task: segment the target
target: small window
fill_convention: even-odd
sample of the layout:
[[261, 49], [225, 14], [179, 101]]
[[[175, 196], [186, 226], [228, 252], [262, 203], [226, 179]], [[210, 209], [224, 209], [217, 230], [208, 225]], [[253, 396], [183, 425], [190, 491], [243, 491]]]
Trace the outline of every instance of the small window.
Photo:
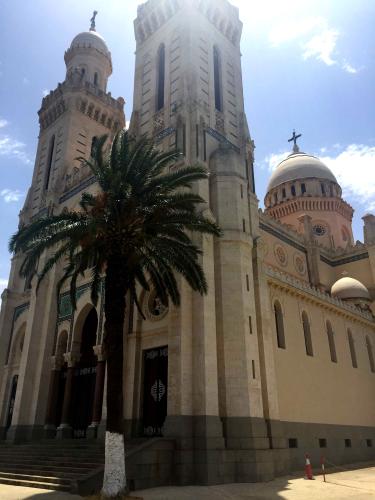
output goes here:
[[322, 448], [327, 448], [327, 440], [325, 438], [321, 438], [320, 440], [319, 438], [319, 447]]
[[345, 447], [347, 448], [351, 448], [352, 446], [352, 444], [351, 439], [345, 439]]
[[351, 360], [353, 368], [357, 368], [358, 367], [357, 362], [357, 360], [355, 348], [353, 337], [351, 332], [348, 328], [347, 336], [348, 334], [348, 340], [351, 358]]
[[214, 47], [213, 51], [214, 67], [214, 79], [215, 101], [215, 107], [219, 112], [223, 111], [222, 99], [222, 95], [221, 72], [221, 64], [219, 51], [217, 47]]
[[275, 323], [276, 326], [277, 342], [278, 347], [284, 349], [286, 348], [285, 338], [284, 327], [283, 316], [282, 309], [280, 304], [277, 300], [274, 305]]
[[95, 72], [94, 77], [94, 85], [97, 86], [98, 86], [98, 74], [99, 73]]
[[302, 320], [304, 336], [306, 353], [309, 356], [313, 356], [313, 349], [312, 342], [310, 325], [308, 317], [306, 312], [304, 311], [302, 314]]
[[325, 189], [325, 187], [323, 183], [321, 183], [321, 189], [322, 195], [325, 195], [326, 194]]
[[243, 232], [246, 232], [246, 222], [244, 218], [242, 222], [243, 224]]
[[274, 203], [277, 204], [278, 202], [278, 193], [274, 193]]
[[292, 185], [291, 188], [291, 192], [292, 196], [296, 196], [296, 189], [294, 185]]
[[253, 333], [252, 322], [252, 318], [253, 317], [249, 316], [249, 331], [251, 335]]
[[246, 278], [246, 283], [247, 291], [250, 291], [249, 280], [249, 276], [247, 273]]
[[368, 447], [372, 447], [373, 445], [372, 443], [372, 439], [366, 439], [366, 446]]
[[241, 199], [243, 199], [243, 186], [241, 183], [240, 187]]
[[85, 75], [85, 68], [81, 68], [81, 77], [84, 77]]
[[368, 336], [366, 336], [366, 345], [368, 353], [369, 360], [371, 372], [375, 373], [375, 368], [374, 361], [372, 345]]
[[329, 187], [330, 195], [332, 197], [334, 196], [333, 187], [331, 183]]
[[286, 198], [286, 190], [284, 187], [282, 190], [282, 197], [285, 198]]
[[165, 86], [165, 47], [163, 43], [159, 48], [158, 55], [158, 67], [157, 90], [157, 103], [156, 110], [158, 111], [164, 108]]
[[49, 186], [53, 157], [54, 153], [55, 141], [55, 135], [53, 135], [50, 140], [49, 147], [48, 157], [47, 161], [47, 165], [45, 181], [45, 187], [44, 185], [45, 190], [47, 190]]
[[256, 379], [255, 362], [254, 359], [253, 361], [252, 359], [252, 373], [253, 379]]
[[305, 183], [302, 183], [301, 186], [301, 192], [302, 194], [306, 193], [306, 187]]
[[334, 333], [332, 329], [331, 323], [328, 320], [326, 324], [327, 330], [327, 334], [329, 347], [331, 360], [332, 362], [337, 363], [337, 357], [335, 343], [334, 337]]
[[288, 441], [289, 448], [298, 448], [298, 440], [295, 438], [289, 438]]

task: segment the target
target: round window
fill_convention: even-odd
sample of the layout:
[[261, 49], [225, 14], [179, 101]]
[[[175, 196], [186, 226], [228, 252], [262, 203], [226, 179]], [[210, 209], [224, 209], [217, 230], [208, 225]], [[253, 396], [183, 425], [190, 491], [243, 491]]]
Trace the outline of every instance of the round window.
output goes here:
[[317, 224], [313, 226], [313, 233], [317, 236], [322, 236], [327, 233], [326, 227], [321, 224]]

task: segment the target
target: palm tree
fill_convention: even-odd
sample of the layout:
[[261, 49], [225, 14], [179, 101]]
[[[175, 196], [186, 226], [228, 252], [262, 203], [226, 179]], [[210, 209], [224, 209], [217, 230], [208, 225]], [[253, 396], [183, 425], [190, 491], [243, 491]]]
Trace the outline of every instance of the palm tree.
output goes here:
[[213, 221], [203, 215], [198, 209], [205, 201], [191, 190], [193, 182], [208, 178], [203, 166], [176, 166], [181, 154], [175, 152], [160, 153], [151, 141], [145, 138], [137, 141], [126, 131], [119, 131], [109, 148], [104, 147], [108, 138], [104, 135], [95, 143], [90, 160], [80, 159], [95, 175], [99, 188], [97, 194], [82, 193], [79, 211], [69, 211], [39, 219], [20, 229], [10, 240], [10, 251], [22, 254], [24, 258], [20, 271], [22, 276], [31, 276], [44, 255], [44, 260], [38, 275], [37, 290], [43, 279], [57, 263], [64, 262], [64, 271], [58, 286], [58, 297], [63, 284], [69, 282], [72, 305], [76, 305], [76, 280], [91, 267], [91, 301], [97, 303], [101, 282], [104, 277], [104, 308], [105, 314], [104, 341], [107, 363], [107, 419], [104, 479], [102, 493], [104, 497], [111, 498], [122, 494], [126, 489], [123, 426], [123, 332], [127, 298], [134, 303], [141, 313], [137, 290], [154, 288], [164, 306], [170, 301], [178, 306], [180, 299], [175, 273], [182, 275], [194, 291], [204, 294], [208, 290], [203, 270], [199, 263], [200, 249], [192, 241], [190, 235], [196, 232], [219, 236], [221, 231]]

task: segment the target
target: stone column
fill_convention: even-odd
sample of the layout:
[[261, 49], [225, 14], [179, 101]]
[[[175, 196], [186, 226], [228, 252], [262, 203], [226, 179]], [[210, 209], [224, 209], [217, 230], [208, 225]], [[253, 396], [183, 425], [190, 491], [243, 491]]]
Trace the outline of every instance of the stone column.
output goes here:
[[102, 345], [98, 345], [93, 347], [93, 349], [98, 360], [96, 370], [95, 389], [93, 407], [92, 418], [92, 422], [89, 427], [87, 431], [87, 438], [97, 438], [98, 427], [101, 421], [102, 413], [103, 399], [105, 372], [106, 363]]
[[80, 355], [76, 353], [70, 352], [71, 353], [64, 354], [64, 358], [68, 365], [66, 382], [65, 386], [63, 406], [61, 423], [57, 430], [57, 439], [67, 439], [72, 438], [72, 429], [70, 423], [70, 413], [72, 392], [73, 386], [74, 371], [76, 365], [79, 360]]
[[48, 439], [54, 438], [56, 435], [56, 415], [59, 386], [61, 371], [64, 361], [63, 356], [53, 356], [51, 360], [52, 360], [52, 366], [48, 396], [47, 404], [47, 408], [44, 429], [44, 437]]

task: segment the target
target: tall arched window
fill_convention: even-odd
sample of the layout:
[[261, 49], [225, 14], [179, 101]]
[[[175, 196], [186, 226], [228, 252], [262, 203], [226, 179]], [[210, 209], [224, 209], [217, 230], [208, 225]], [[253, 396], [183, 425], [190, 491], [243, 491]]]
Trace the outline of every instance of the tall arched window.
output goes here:
[[45, 182], [45, 187], [44, 185], [45, 190], [48, 189], [50, 180], [52, 164], [53, 157], [54, 151], [55, 139], [55, 135], [53, 135], [50, 140], [47, 160], [47, 164]]
[[327, 334], [330, 352], [331, 361], [337, 363], [337, 357], [333, 330], [330, 321], [327, 321], [326, 326], [327, 330]]
[[370, 340], [368, 336], [366, 336], [366, 345], [368, 353], [369, 360], [371, 371], [372, 372], [374, 373], [375, 371], [375, 367], [373, 353], [372, 345]]
[[349, 328], [347, 332], [348, 338], [349, 347], [350, 351], [352, 364], [353, 368], [357, 368], [358, 367], [357, 362], [356, 352], [355, 349], [354, 340], [350, 329]]
[[284, 326], [283, 315], [281, 306], [279, 302], [275, 300], [274, 307], [275, 320], [277, 339], [277, 344], [279, 348], [285, 349], [286, 347], [285, 339]]
[[310, 325], [308, 317], [306, 312], [304, 311], [302, 314], [302, 320], [304, 336], [306, 353], [309, 356], [313, 356], [313, 349], [312, 342]]
[[161, 110], [164, 106], [165, 94], [165, 47], [163, 43], [158, 50], [157, 83], [157, 111]]
[[222, 94], [221, 71], [221, 65], [220, 54], [218, 48], [214, 47], [213, 51], [214, 67], [214, 78], [215, 100], [215, 107], [218, 111], [223, 112]]
[[94, 77], [94, 85], [97, 86], [98, 86], [99, 82], [98, 74], [99, 73], [95, 72]]

